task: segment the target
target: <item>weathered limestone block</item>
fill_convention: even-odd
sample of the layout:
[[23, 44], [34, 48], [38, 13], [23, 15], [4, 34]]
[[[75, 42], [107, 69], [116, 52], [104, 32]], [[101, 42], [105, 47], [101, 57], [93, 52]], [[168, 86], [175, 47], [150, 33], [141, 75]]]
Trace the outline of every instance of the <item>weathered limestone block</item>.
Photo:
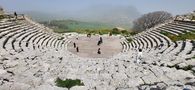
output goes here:
[[138, 78], [130, 78], [128, 82], [127, 83], [128, 86], [131, 87], [135, 87], [145, 83], [143, 81], [141, 78], [137, 77]]
[[67, 88], [63, 88], [55, 86], [47, 85], [43, 85], [39, 86], [32, 90], [69, 90]]
[[21, 83], [15, 83], [11, 85], [10, 90], [30, 90], [31, 86], [27, 84]]
[[7, 71], [2, 69], [0, 69], [0, 75], [2, 75], [6, 73], [7, 73]]

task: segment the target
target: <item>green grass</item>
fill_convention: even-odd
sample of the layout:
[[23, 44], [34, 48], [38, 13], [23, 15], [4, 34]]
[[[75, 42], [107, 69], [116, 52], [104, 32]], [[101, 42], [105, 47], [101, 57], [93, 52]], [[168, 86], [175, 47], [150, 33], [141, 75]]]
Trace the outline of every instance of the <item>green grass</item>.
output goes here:
[[76, 32], [80, 34], [99, 34], [101, 35], [106, 34], [110, 34], [108, 33], [115, 35], [120, 34], [126, 37], [130, 37], [129, 36], [137, 34], [137, 32], [130, 32], [126, 30], [118, 31], [120, 30], [114, 29], [113, 31], [114, 26], [102, 23], [90, 22], [83, 22], [72, 20], [53, 20], [55, 21], [46, 22], [48, 21], [44, 22], [39, 22], [49, 27], [50, 28], [52, 28], [55, 33], [61, 33], [61, 34], [63, 33]]
[[[70, 31], [75, 30], [73, 31], [78, 30], [87, 30], [85, 29], [94, 30], [101, 30], [108, 29], [112, 29], [113, 26], [107, 24], [94, 22], [84, 22], [72, 20], [52, 20], [54, 21], [46, 22], [48, 21], [44, 22], [39, 22], [51, 28], [56, 29], [60, 29], [57, 31], [59, 32]], [[60, 30], [62, 30], [62, 31], [58, 31]]]
[[48, 21], [44, 22], [39, 22], [50, 28], [52, 28], [55, 33], [60, 33], [75, 32], [82, 34], [90, 34], [88, 33], [94, 34], [98, 34], [103, 35], [101, 34], [106, 34], [110, 33], [114, 35], [120, 34], [124, 36], [134, 35], [138, 33], [134, 32], [130, 32], [126, 30], [124, 30], [120, 31], [116, 29], [117, 30], [113, 30], [114, 26], [108, 24], [93, 22], [84, 22], [72, 20], [52, 20], [54, 21], [46, 22]]
[[195, 56], [193, 56], [192, 59], [195, 59]]
[[138, 34], [139, 32], [134, 31], [129, 33], [129, 34], [133, 36], [134, 35]]
[[178, 41], [183, 40], [183, 41], [187, 39], [194, 40], [195, 40], [195, 32], [183, 32], [186, 34], [180, 34], [177, 36], [178, 35], [174, 35], [170, 33], [163, 31], [160, 32], [160, 33], [166, 36], [171, 39], [171, 40], [175, 42], [176, 41]]
[[107, 29], [97, 30], [91, 30], [87, 29], [85, 30], [74, 30], [71, 32], [76, 32], [80, 34], [90, 34], [88, 33], [95, 34], [107, 34], [112, 31]]
[[74, 80], [70, 79], [63, 80], [59, 78], [57, 78], [55, 82], [56, 84], [56, 86], [61, 87], [69, 88], [67, 89], [70, 90], [71, 87], [76, 86], [83, 86], [85, 85], [81, 82], [82, 81], [78, 79]]

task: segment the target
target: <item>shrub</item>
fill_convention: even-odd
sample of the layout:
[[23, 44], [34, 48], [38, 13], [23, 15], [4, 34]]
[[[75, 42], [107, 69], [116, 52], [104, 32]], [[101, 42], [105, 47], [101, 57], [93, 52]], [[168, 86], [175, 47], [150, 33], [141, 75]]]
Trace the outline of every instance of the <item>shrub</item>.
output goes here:
[[78, 79], [74, 80], [70, 79], [62, 80], [58, 77], [55, 82], [56, 84], [56, 86], [60, 87], [64, 87], [68, 88], [68, 90], [72, 87], [78, 85], [79, 86], [83, 86], [85, 85], [81, 82], [82, 81]]
[[117, 29], [113, 29], [111, 33], [114, 34], [120, 34], [121, 32]]
[[126, 30], [122, 30], [121, 33], [123, 34], [127, 34], [130, 33]]
[[131, 34], [129, 35], [135, 35], [139, 33], [135, 31], [134, 31], [129, 33]]
[[195, 16], [192, 16], [192, 20], [195, 20]]

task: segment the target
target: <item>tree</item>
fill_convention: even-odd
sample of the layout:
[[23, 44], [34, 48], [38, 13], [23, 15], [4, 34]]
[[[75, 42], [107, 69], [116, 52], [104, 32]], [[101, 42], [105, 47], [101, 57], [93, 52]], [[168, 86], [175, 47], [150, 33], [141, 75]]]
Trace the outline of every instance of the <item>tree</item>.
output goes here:
[[154, 12], [142, 15], [142, 16], [133, 22], [134, 26], [133, 25], [133, 30], [139, 31], [143, 31], [147, 29], [151, 28], [159, 24], [164, 23], [164, 22], [173, 18], [171, 14], [167, 12], [163, 11], [157, 11], [155, 12]]

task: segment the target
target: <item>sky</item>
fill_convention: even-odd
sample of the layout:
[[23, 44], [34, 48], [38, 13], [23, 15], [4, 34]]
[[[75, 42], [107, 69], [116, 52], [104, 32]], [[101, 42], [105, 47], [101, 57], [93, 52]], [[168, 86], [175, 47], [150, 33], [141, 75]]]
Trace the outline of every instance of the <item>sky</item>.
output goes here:
[[77, 11], [90, 8], [94, 6], [102, 6], [100, 5], [106, 6], [107, 4], [108, 8], [110, 6], [131, 6], [137, 8], [137, 10], [141, 13], [147, 13], [149, 12], [162, 10], [170, 12], [174, 14], [179, 14], [189, 12], [195, 10], [195, 4], [194, 6], [195, 0], [0, 0], [0, 5], [4, 7], [6, 10], [11, 11], [37, 11], [57, 13], [62, 12], [77, 12]]
[[[0, 6], [2, 6], [7, 12], [11, 12], [15, 11], [20, 12], [36, 12], [48, 14], [51, 14], [51, 16], [62, 16], [71, 18], [75, 18], [83, 20], [90, 19], [95, 21], [96, 20], [102, 20], [109, 19], [105, 21], [112, 21], [112, 19], [121, 18], [131, 20], [137, 18], [142, 14], [144, 14], [155, 11], [166, 11], [171, 13], [174, 15], [180, 14], [184, 14], [195, 10], [195, 0], [0, 0]], [[122, 21], [124, 20], [119, 19]]]

